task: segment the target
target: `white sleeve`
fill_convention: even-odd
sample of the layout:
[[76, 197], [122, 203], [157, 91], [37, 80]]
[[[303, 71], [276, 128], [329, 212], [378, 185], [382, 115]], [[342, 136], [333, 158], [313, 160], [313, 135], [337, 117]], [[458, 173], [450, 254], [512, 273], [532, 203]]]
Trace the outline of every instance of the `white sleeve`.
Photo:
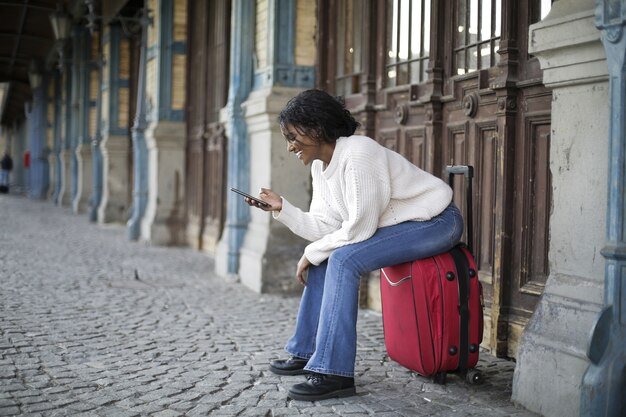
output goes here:
[[315, 192], [309, 212], [305, 212], [289, 203], [283, 196], [282, 201], [282, 210], [277, 213], [272, 213], [274, 218], [284, 224], [295, 234], [309, 241], [313, 241], [317, 240], [341, 227], [341, 220], [333, 217], [329, 211], [319, 208], [323, 203], [320, 198], [316, 199]]
[[311, 242], [317, 240], [341, 227], [341, 216], [324, 200], [323, 195], [328, 194], [327, 185], [322, 176], [320, 166], [311, 166], [313, 193], [309, 211], [305, 212], [296, 207], [291, 204], [283, 197], [282, 202], [282, 210], [278, 213], [273, 213], [273, 217], [284, 224], [295, 234]]

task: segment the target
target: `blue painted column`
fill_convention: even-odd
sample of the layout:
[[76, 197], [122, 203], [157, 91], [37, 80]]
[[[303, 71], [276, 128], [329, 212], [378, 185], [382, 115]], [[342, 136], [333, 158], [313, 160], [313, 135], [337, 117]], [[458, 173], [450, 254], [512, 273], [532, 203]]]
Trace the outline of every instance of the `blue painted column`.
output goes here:
[[34, 138], [34, 121], [35, 113], [33, 109], [33, 102], [35, 98], [34, 90], [32, 100], [32, 101], [24, 103], [26, 120], [25, 126], [27, 144], [24, 155], [28, 152], [29, 156], [29, 163], [28, 167], [24, 161], [24, 183], [26, 195], [32, 197], [33, 180], [32, 179], [32, 150], [35, 139]]
[[[228, 186], [244, 190], [249, 190], [249, 148], [246, 123], [241, 105], [251, 93], [254, 73], [253, 63], [254, 47], [254, 32], [250, 29], [255, 27], [255, 2], [243, 0], [234, 0], [232, 4], [231, 25], [232, 29], [231, 39], [230, 80], [229, 94], [227, 106], [229, 131], [228, 144]], [[239, 258], [239, 253], [250, 217], [249, 206], [240, 198], [236, 197], [234, 193], [228, 192], [226, 225], [225, 230], [228, 239], [227, 270], [228, 274], [236, 274], [238, 270]]]
[[74, 202], [78, 192], [78, 159], [76, 153], [77, 146], [79, 142], [80, 128], [80, 60], [81, 59], [80, 52], [81, 38], [80, 40], [81, 28], [75, 27], [72, 32], [72, 38], [73, 42], [72, 47], [72, 62], [71, 85], [71, 110], [70, 114], [71, 122], [71, 127], [69, 139], [70, 163], [70, 172], [71, 178], [69, 179], [70, 189], [70, 201]]
[[[183, 121], [185, 117], [184, 110], [172, 108], [173, 85], [173, 80], [174, 76], [173, 71], [174, 58], [177, 56], [185, 56], [187, 53], [187, 42], [174, 39], [174, 10], [175, 0], [160, 0], [159, 33], [159, 42], [162, 47], [152, 53], [159, 61], [159, 78], [163, 81], [158, 83], [157, 87], [158, 95], [158, 109], [157, 107], [158, 120], [179, 121]], [[152, 58], [150, 53], [148, 58]]]
[[295, 55], [296, 43], [296, 2], [289, 0], [268, 0], [268, 37], [271, 43], [270, 65], [265, 68], [256, 71], [253, 89], [256, 90], [276, 85], [280, 86], [300, 88], [304, 89], [313, 88], [315, 83], [315, 68], [311, 66], [297, 65]]
[[148, 163], [148, 154], [145, 136], [145, 132], [147, 125], [146, 92], [147, 52], [147, 45], [148, 27], [150, 20], [146, 10], [146, 14], [141, 17], [141, 37], [139, 70], [136, 114], [134, 124], [132, 130], [134, 173], [133, 196], [132, 215], [127, 225], [128, 229], [128, 236], [130, 240], [136, 240], [140, 237], [141, 221], [144, 214], [147, 203], [148, 183], [147, 185]]
[[98, 215], [98, 211], [102, 198], [103, 176], [103, 163], [102, 154], [100, 146], [102, 139], [101, 126], [102, 128], [102, 91], [103, 85], [102, 66], [102, 42], [101, 31], [98, 35], [98, 47], [97, 60], [91, 63], [91, 71], [97, 71], [97, 98], [95, 104], [96, 113], [95, 130], [91, 138], [92, 154], [92, 195], [90, 200], [88, 217], [91, 222], [97, 222]]
[[33, 90], [33, 100], [30, 108], [27, 112], [29, 127], [29, 146], [30, 154], [29, 183], [30, 185], [29, 196], [34, 199], [44, 199], [48, 188], [48, 163], [45, 148], [46, 144], [45, 115], [46, 100], [45, 99], [45, 81], [42, 84]]
[[602, 41], [606, 52], [608, 65], [610, 106], [607, 229], [607, 242], [601, 253], [606, 259], [604, 291], [604, 307], [594, 327], [587, 354], [591, 362], [582, 379], [580, 417], [622, 417], [626, 408], [626, 218], [625, 214], [626, 160], [626, 122], [624, 115], [626, 108], [626, 37], [623, 32], [626, 21], [626, 0], [596, 0], [596, 25], [602, 32]]
[[178, 245], [186, 243], [185, 234], [184, 192], [185, 188], [185, 150], [186, 142], [184, 121], [184, 103], [186, 79], [185, 71], [186, 37], [186, 24], [184, 19], [179, 19], [186, 14], [186, 0], [158, 0], [150, 3], [157, 10], [158, 24], [151, 28], [147, 53], [147, 67], [152, 70], [155, 77], [147, 87], [145, 103], [150, 107], [146, 110], [148, 121], [145, 133], [145, 142], [147, 150], [145, 172], [147, 183], [145, 208], [141, 217], [140, 240], [159, 245]]
[[91, 141], [89, 135], [89, 111], [92, 105], [90, 98], [89, 83], [91, 67], [90, 57], [91, 51], [91, 37], [89, 31], [85, 28], [81, 28], [78, 33], [79, 41], [79, 49], [75, 51], [78, 62], [78, 84], [77, 133], [75, 151], [75, 156], [77, 161], [76, 180], [78, 186], [73, 201], [73, 209], [75, 213], [86, 213], [89, 209], [90, 196], [92, 185], [93, 160], [91, 149]]
[[43, 77], [43, 82], [41, 95], [42, 99], [40, 111], [40, 121], [39, 130], [41, 137], [41, 153], [39, 157], [40, 169], [39, 175], [40, 177], [40, 187], [37, 199], [47, 199], [50, 186], [50, 166], [49, 155], [51, 151], [50, 143], [48, 141], [48, 127], [49, 123], [48, 118], [48, 106], [50, 99], [48, 95], [48, 83], [53, 82], [50, 77], [51, 73], [45, 73]]
[[[276, 121], [280, 110], [288, 100], [303, 89], [314, 85], [314, 60], [296, 55], [296, 50], [307, 51], [314, 55], [316, 50], [313, 38], [314, 24], [311, 20], [297, 18], [298, 13], [306, 14], [315, 13], [315, 2], [302, 2], [300, 10], [296, 6], [296, 2], [289, 0], [266, 0], [266, 10], [258, 11], [259, 23], [264, 22], [262, 26], [247, 31], [266, 34], [266, 42], [255, 44], [255, 55], [258, 54], [258, 64], [254, 69], [253, 90], [244, 102], [247, 128], [247, 140], [251, 161], [242, 180], [244, 189], [256, 193], [259, 187], [279, 188], [290, 196], [291, 201], [303, 207], [310, 201], [309, 186], [306, 179], [296, 173], [302, 169], [295, 158], [282, 158], [279, 162], [273, 155], [285, 155], [284, 141]], [[250, 217], [239, 253], [239, 264], [236, 270], [237, 276], [244, 285], [255, 291], [271, 293], [296, 293], [301, 291], [293, 279], [293, 269], [305, 246], [297, 236], [284, 233], [283, 226], [272, 220], [270, 214], [248, 209]], [[254, 27], [252, 23], [238, 21], [232, 25], [239, 28]], [[299, 39], [297, 33], [310, 34]]]
[[10, 129], [11, 141], [11, 151], [13, 156], [14, 168], [11, 174], [11, 183], [22, 189], [25, 194], [27, 191], [26, 186], [28, 181], [26, 177], [28, 173], [24, 168], [23, 163], [23, 159], [24, 153], [28, 147], [27, 138], [26, 134], [28, 130], [28, 123], [21, 123], [18, 125], [17, 121], [13, 121], [13, 125]]
[[67, 61], [63, 68], [63, 73], [62, 88], [64, 91], [63, 111], [62, 115], [64, 128], [62, 134], [60, 157], [62, 168], [62, 175], [61, 173], [62, 184], [60, 192], [56, 202], [59, 206], [67, 206], [71, 204], [71, 191], [72, 183], [71, 179], [72, 157], [73, 113], [73, 65]]
[[55, 167], [55, 186], [51, 197], [53, 204], [58, 204], [58, 201], [62, 187], [62, 165], [61, 160], [62, 140], [61, 136], [62, 116], [62, 91], [61, 76], [58, 71], [55, 71], [53, 80], [54, 84], [54, 115], [53, 124], [54, 128], [53, 133], [53, 144], [52, 151], [54, 154], [56, 162]]

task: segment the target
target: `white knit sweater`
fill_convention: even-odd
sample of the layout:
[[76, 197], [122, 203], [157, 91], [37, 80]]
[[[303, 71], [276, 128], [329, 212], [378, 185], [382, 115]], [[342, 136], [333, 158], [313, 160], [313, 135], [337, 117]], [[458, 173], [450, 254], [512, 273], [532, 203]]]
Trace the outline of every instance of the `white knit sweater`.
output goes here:
[[378, 228], [392, 225], [411, 220], [419, 221], [428, 220], [443, 212], [452, 200], [452, 190], [444, 181], [420, 169], [399, 154], [380, 145], [370, 137], [354, 136], [338, 138], [330, 163], [324, 171], [322, 161], [316, 159], [311, 166], [313, 194], [309, 212], [303, 212], [283, 198], [281, 211], [273, 214], [275, 218], [284, 224], [297, 235], [312, 242], [305, 248], [305, 255], [312, 264], [317, 265], [326, 260], [335, 249], [353, 243], [363, 241], [371, 237]]

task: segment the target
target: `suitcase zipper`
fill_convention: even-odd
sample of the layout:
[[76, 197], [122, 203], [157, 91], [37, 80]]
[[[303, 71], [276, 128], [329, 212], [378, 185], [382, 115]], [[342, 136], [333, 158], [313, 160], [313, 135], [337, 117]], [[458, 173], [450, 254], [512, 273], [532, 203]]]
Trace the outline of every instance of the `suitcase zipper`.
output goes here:
[[385, 278], [390, 285], [396, 287], [394, 286], [399, 286], [402, 282], [406, 281], [406, 280], [411, 278], [411, 275], [405, 277], [396, 282], [392, 282], [386, 274], [384, 269], [381, 269], [382, 272]]

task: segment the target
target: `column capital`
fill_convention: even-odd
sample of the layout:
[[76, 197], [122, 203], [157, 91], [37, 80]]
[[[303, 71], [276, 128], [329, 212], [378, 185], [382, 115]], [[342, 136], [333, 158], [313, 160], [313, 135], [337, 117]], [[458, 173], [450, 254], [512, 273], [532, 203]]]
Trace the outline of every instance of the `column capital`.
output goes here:
[[605, 80], [608, 75], [605, 50], [602, 46], [600, 33], [595, 26], [593, 2], [577, 0], [572, 2], [566, 1], [557, 1], [545, 19], [530, 26], [529, 31], [529, 53], [537, 57], [544, 72], [544, 84], [549, 87], [556, 87], [579, 84], [586, 84]]
[[605, 32], [608, 40], [612, 42], [618, 42], [623, 31], [623, 27], [626, 22], [626, 1], [622, 0], [596, 0], [596, 6], [595, 15], [597, 28]]

